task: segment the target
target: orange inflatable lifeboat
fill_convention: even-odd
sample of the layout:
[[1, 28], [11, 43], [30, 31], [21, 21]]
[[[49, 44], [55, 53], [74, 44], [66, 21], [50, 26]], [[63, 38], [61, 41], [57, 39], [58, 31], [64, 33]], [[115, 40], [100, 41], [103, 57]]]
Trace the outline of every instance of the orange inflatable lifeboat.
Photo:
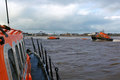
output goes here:
[[47, 38], [49, 39], [61, 39], [58, 37], [51, 36], [49, 37]]

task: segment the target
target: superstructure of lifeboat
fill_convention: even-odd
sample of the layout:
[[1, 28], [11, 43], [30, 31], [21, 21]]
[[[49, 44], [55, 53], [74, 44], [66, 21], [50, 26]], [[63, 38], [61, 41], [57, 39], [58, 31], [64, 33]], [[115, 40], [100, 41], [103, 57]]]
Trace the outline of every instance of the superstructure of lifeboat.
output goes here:
[[12, 29], [4, 25], [0, 25], [0, 80], [32, 80], [31, 75], [31, 69], [30, 58], [28, 54], [26, 54], [24, 50], [25, 50], [24, 45], [22, 31], [18, 30]]
[[103, 41], [113, 41], [113, 39], [105, 33], [103, 32], [98, 32], [100, 33], [97, 32], [93, 35], [91, 35], [92, 40], [95, 41], [100, 41], [98, 40]]
[[61, 39], [58, 37], [51, 36], [49, 37], [47, 38], [49, 39]]

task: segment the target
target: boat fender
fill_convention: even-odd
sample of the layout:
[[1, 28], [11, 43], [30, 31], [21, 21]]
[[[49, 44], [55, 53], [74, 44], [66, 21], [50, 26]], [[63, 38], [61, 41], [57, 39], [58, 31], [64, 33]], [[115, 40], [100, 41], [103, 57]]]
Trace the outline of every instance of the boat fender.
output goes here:
[[29, 72], [29, 79], [27, 80], [32, 80], [31, 74]]
[[5, 42], [4, 37], [0, 37], [0, 45], [3, 45]]
[[30, 72], [27, 76], [26, 74], [26, 80], [32, 80], [32, 78]]

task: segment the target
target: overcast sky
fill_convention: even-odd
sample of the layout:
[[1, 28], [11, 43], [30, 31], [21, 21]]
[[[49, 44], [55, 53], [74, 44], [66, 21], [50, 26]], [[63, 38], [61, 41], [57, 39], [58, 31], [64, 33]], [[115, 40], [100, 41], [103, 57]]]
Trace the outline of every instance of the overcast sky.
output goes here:
[[[55, 33], [53, 32], [60, 33], [64, 33], [69, 32], [76, 33], [93, 32], [100, 31], [104, 29], [106, 33], [107, 32], [116, 32], [116, 33], [120, 32], [120, 0], [8, 0], [9, 11], [10, 21], [10, 26], [13, 28], [19, 29], [24, 31], [27, 32], [38, 32], [42, 31], [50, 33]], [[4, 0], [0, 0], [0, 24], [7, 24], [6, 21], [5, 5]]]

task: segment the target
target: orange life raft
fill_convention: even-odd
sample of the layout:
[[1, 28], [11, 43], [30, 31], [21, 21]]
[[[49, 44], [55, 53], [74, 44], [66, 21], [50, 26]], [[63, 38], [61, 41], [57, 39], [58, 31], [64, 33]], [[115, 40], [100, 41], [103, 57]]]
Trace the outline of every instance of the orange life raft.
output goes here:
[[49, 37], [47, 38], [49, 39], [61, 39], [58, 37], [51, 36]]

